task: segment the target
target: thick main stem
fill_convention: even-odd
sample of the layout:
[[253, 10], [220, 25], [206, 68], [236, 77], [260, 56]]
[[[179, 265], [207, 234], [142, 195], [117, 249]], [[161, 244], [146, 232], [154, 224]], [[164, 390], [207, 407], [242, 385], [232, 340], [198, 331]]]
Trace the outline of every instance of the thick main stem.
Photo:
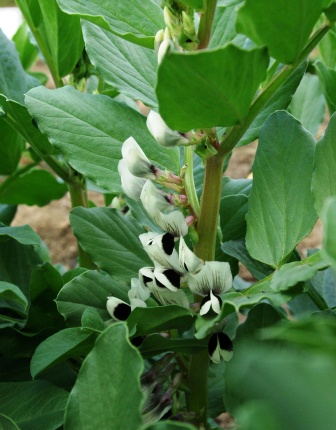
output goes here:
[[202, 13], [199, 27], [198, 36], [200, 42], [197, 49], [204, 49], [208, 46], [210, 39], [211, 35], [211, 31], [214, 18], [216, 9], [217, 0], [207, 0], [207, 4], [205, 13]]

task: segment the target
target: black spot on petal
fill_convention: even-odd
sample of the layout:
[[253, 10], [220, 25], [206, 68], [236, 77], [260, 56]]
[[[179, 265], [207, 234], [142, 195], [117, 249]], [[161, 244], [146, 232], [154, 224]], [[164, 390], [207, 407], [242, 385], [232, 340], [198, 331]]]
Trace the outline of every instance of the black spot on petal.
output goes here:
[[211, 300], [210, 298], [210, 294], [209, 294], [203, 298], [201, 302], [200, 307], [201, 308], [202, 308], [204, 304], [210, 300]]
[[188, 272], [189, 272], [188, 268], [185, 262], [184, 265], [184, 269]]
[[181, 276], [176, 272], [172, 269], [168, 269], [163, 272], [163, 273], [167, 278], [170, 283], [176, 288], [180, 288], [180, 282]]
[[162, 237], [162, 246], [164, 251], [167, 255], [171, 255], [173, 253], [174, 247], [174, 237], [173, 235], [169, 233], [165, 233]]
[[147, 286], [148, 283], [152, 281], [153, 280], [149, 277], [142, 275], [143, 283]]
[[211, 358], [217, 347], [218, 336], [217, 332], [210, 337], [208, 344], [208, 351]]
[[160, 288], [166, 288], [166, 286], [160, 282], [157, 278], [155, 278], [156, 280], [156, 285]]
[[224, 333], [220, 332], [219, 334], [218, 332], [218, 337], [219, 343], [221, 350], [232, 351], [233, 351], [233, 344], [229, 336]]
[[127, 304], [123, 303], [121, 303], [117, 305], [113, 313], [114, 317], [119, 320], [122, 321], [124, 321], [130, 316], [131, 312], [131, 306]]

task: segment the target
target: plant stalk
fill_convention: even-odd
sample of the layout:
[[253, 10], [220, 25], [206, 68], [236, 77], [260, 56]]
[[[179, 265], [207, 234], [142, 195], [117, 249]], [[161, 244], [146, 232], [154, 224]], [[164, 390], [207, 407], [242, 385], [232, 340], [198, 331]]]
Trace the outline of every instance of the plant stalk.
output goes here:
[[187, 167], [186, 169], [184, 181], [186, 193], [190, 205], [192, 209], [196, 216], [198, 216], [200, 207], [199, 208], [199, 203], [195, 187], [193, 173], [193, 150], [191, 146], [186, 146], [184, 149], [184, 162]]
[[207, 0], [206, 5], [206, 10], [201, 16], [198, 33], [199, 44], [197, 48], [198, 50], [207, 48], [210, 40], [212, 27], [213, 22], [216, 10], [217, 0]]
[[[83, 178], [77, 174], [67, 183], [70, 195], [72, 208], [74, 208], [79, 206], [87, 208], [88, 206], [87, 194], [85, 186], [83, 183]], [[95, 269], [96, 267], [92, 261], [90, 257], [81, 247], [77, 240], [79, 266], [90, 269]]]

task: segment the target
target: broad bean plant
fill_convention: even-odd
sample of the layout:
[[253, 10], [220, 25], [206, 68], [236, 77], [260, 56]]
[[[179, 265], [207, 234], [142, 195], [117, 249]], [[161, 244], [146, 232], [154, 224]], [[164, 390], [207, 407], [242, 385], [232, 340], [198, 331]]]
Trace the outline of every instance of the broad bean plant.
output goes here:
[[[226, 411], [231, 417], [231, 429], [333, 430], [335, 425], [336, 233], [336, 3], [332, 0], [124, 0], [15, 0], [25, 19], [12, 41], [0, 33], [0, 428], [29, 430], [166, 430], [219, 429], [218, 416]], [[10, 226], [18, 204], [43, 206], [68, 192], [71, 198], [70, 225], [78, 243], [78, 265], [70, 270], [52, 264], [44, 242], [28, 225]], [[225, 174], [233, 150], [259, 140], [250, 178], [232, 179]], [[320, 217], [324, 230], [322, 248], [298, 252], [296, 246], [310, 233]], [[39, 58], [45, 63], [53, 84], [48, 90], [46, 74], [30, 70]], [[88, 189], [103, 194], [106, 207], [97, 207], [88, 198]], [[240, 264], [252, 274], [249, 283], [240, 276]]]

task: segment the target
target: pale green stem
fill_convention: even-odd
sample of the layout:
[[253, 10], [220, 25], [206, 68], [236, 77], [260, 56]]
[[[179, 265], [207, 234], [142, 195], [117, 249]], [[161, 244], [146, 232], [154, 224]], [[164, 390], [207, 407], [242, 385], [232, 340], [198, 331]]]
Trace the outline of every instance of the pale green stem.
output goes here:
[[205, 13], [202, 13], [199, 27], [198, 34], [199, 44], [197, 49], [204, 49], [208, 46], [210, 39], [211, 35], [211, 31], [217, 4], [217, 0], [207, 0], [206, 5], [206, 9]]
[[187, 167], [186, 168], [185, 176], [184, 181], [186, 193], [189, 202], [195, 215], [198, 216], [200, 207], [199, 208], [199, 203], [198, 198], [195, 187], [193, 172], [193, 150], [191, 146], [186, 146], [184, 149], [184, 162]]

